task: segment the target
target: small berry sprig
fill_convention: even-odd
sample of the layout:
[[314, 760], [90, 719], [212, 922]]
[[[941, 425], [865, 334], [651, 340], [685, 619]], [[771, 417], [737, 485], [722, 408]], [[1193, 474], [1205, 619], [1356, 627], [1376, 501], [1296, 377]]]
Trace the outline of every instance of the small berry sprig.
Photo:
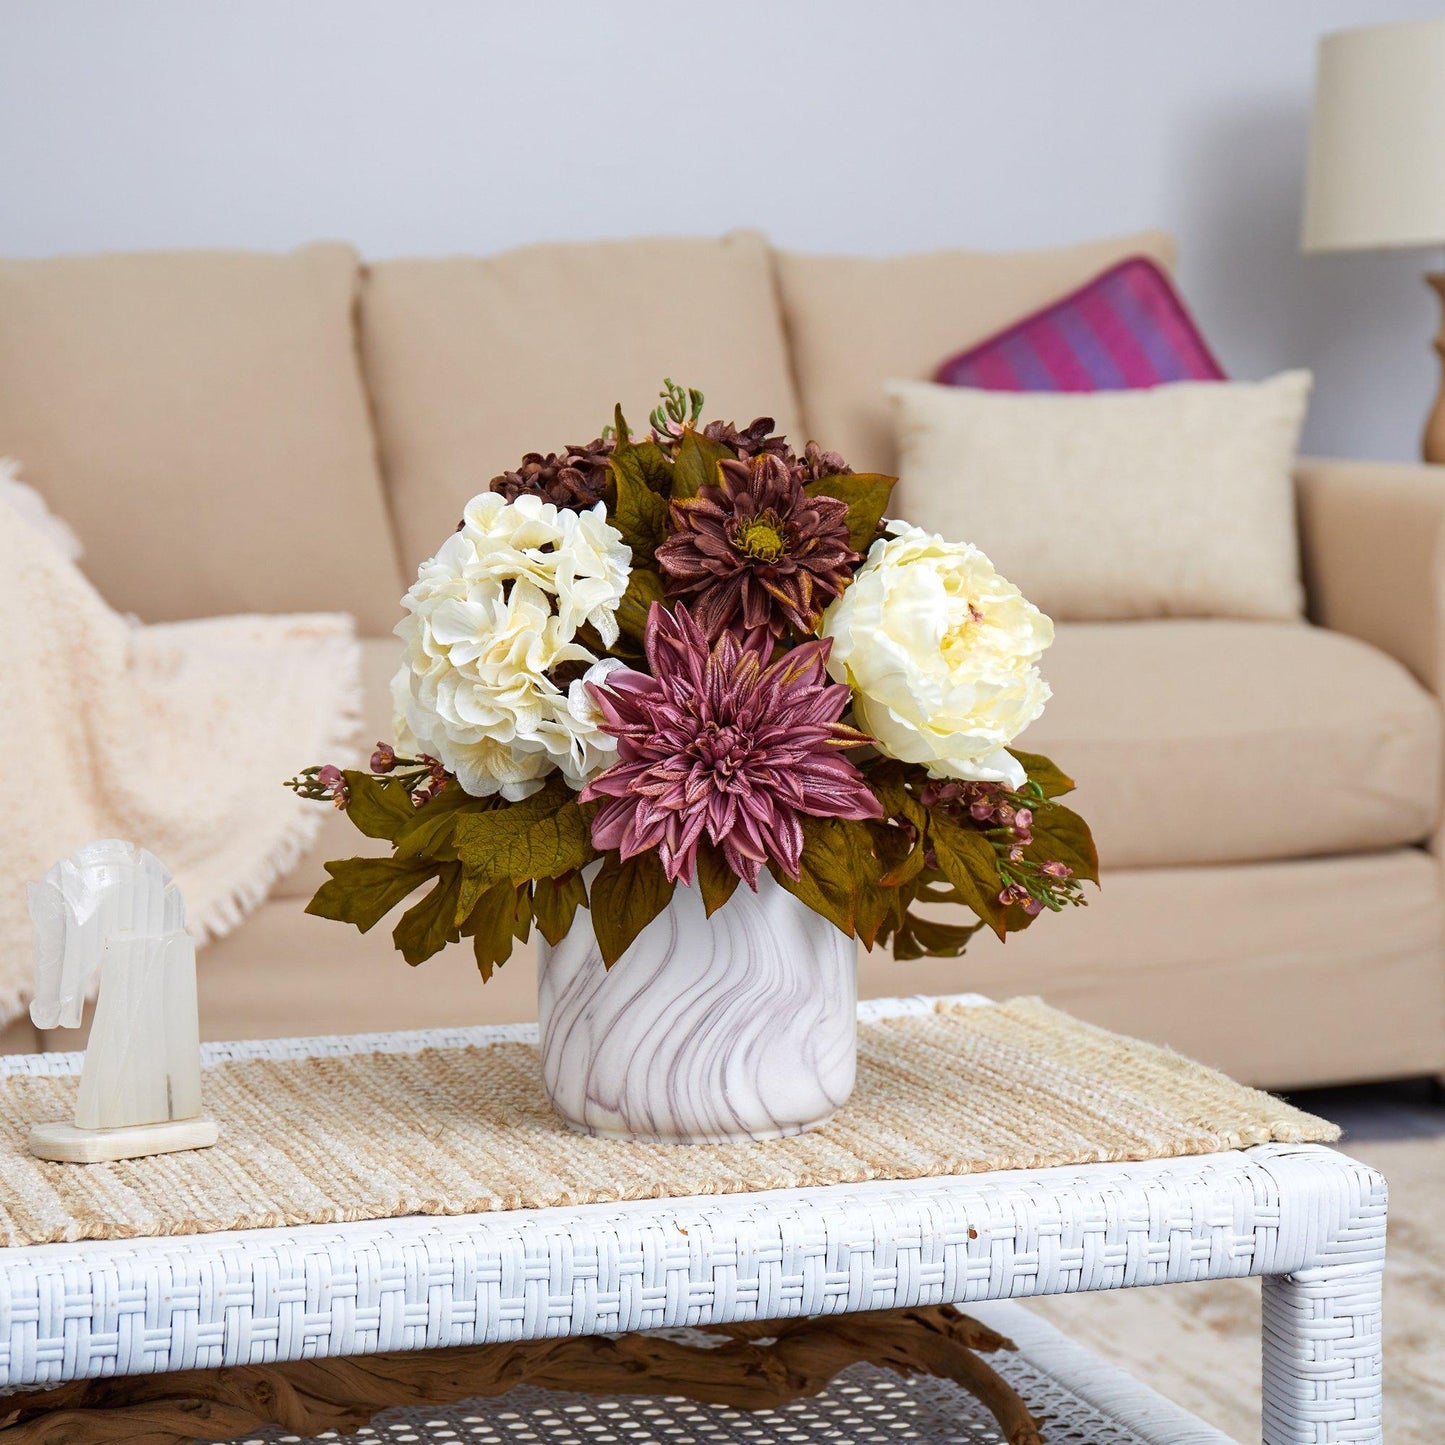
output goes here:
[[1056, 912], [1067, 906], [1083, 905], [1082, 885], [1069, 866], [1059, 860], [1038, 861], [1025, 856], [1033, 841], [1034, 809], [1048, 800], [1039, 785], [1031, 780], [1017, 793], [993, 782], [929, 782], [920, 795], [925, 806], [945, 808], [956, 817], [965, 818], [987, 836], [995, 850], [1001, 888], [997, 898], [1004, 906], [1021, 906], [1027, 915], [1036, 916], [1046, 909]]
[[[398, 756], [391, 745], [379, 741], [370, 759], [370, 773], [383, 787], [396, 786], [406, 792], [413, 806], [424, 806], [451, 785], [453, 779], [439, 759], [424, 753], [416, 758]], [[334, 807], [344, 810], [350, 801], [348, 784], [344, 772], [333, 764], [309, 767], [285, 784], [303, 798], [318, 801], [330, 801]]]

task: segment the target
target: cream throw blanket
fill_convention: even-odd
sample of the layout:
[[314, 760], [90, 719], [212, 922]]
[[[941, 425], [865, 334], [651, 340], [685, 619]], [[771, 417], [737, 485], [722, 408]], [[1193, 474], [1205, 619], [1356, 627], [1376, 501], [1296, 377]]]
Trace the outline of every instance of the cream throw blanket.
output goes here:
[[359, 651], [349, 618], [338, 616], [238, 616], [148, 627], [112, 611], [75, 566], [52, 530], [23, 514], [14, 482], [0, 490], [0, 792], [0, 1027], [24, 1013], [31, 990], [31, 944], [24, 885], [82, 844], [106, 836], [136, 841], [167, 864], [183, 890], [191, 930], [201, 941], [234, 928], [315, 838], [323, 810], [284, 789], [282, 781], [310, 763], [342, 760], [359, 713]]

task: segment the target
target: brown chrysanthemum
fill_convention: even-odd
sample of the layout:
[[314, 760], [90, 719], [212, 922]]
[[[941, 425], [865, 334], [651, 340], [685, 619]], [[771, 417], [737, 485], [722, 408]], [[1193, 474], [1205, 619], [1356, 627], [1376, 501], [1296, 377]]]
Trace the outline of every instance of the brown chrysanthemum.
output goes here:
[[703, 435], [727, 446], [740, 458], [746, 461], [757, 455], [767, 454], [776, 456], [791, 464], [795, 459], [793, 451], [785, 436], [773, 433], [775, 424], [773, 417], [761, 417], [755, 419], [746, 429], [740, 429], [732, 422], [713, 421], [703, 428]]
[[813, 633], [827, 604], [842, 592], [859, 557], [849, 546], [846, 503], [832, 497], [809, 497], [796, 470], [777, 457], [763, 452], [747, 462], [730, 460], [720, 463], [720, 485], [704, 486], [695, 498], [672, 503], [669, 522], [671, 534], [657, 549], [656, 558], [670, 596], [686, 599], [696, 620], [713, 639], [729, 628], [751, 633], [761, 629], [780, 637], [790, 626], [802, 633]]
[[490, 481], [489, 489], [512, 501], [523, 495], [535, 495], [558, 506], [574, 510], [588, 510], [604, 497], [610, 484], [610, 459], [613, 449], [612, 441], [599, 438], [584, 445], [569, 445], [559, 453], [528, 453], [516, 469], [504, 472]]
[[810, 441], [806, 444], [804, 457], [800, 464], [808, 481], [815, 481], [836, 475], [853, 475], [853, 470], [838, 452], [825, 450], [815, 442]]

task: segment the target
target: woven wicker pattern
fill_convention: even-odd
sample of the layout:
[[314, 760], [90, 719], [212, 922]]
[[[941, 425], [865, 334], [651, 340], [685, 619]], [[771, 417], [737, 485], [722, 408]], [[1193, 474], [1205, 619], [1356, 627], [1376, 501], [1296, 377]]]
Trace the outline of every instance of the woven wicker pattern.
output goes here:
[[[1379, 1281], [1384, 1255], [1387, 1193], [1378, 1173], [1321, 1146], [1268, 1145], [1216, 1156], [929, 1180], [445, 1218], [413, 1218], [161, 1239], [50, 1245], [0, 1252], [0, 1388], [33, 1387], [75, 1378], [535, 1338], [957, 1302], [1147, 1286], [1247, 1275], [1266, 1275], [1275, 1324], [1263, 1334], [1267, 1445], [1379, 1445], [1381, 1398]], [[355, 1047], [336, 1039], [312, 1041], [313, 1049]]]
[[[758, 1412], [699, 1403], [673, 1395], [615, 1397], [557, 1392], [522, 1386], [503, 1396], [446, 1407], [389, 1410], [353, 1434], [301, 1437], [280, 1428], [240, 1438], [233, 1445], [539, 1445], [659, 1445], [900, 1445], [1000, 1445], [998, 1426], [974, 1397], [950, 1382], [925, 1375], [906, 1379], [889, 1370], [861, 1364], [844, 1371], [819, 1395]], [[986, 1305], [978, 1313], [1017, 1342], [1020, 1351], [990, 1357], [993, 1364], [1046, 1422], [1047, 1445], [1235, 1445], [1232, 1441], [1062, 1335], [1019, 1306]]]
[[235, 1059], [207, 1070], [206, 1101], [222, 1123], [222, 1144], [208, 1151], [79, 1168], [36, 1161], [22, 1153], [30, 1122], [67, 1114], [74, 1080], [60, 1075], [11, 1076], [0, 1086], [0, 1121], [6, 1148], [0, 1209], [0, 1244], [177, 1234], [716, 1194], [1202, 1154], [1263, 1143], [1332, 1140], [1333, 1127], [1166, 1051], [1088, 1027], [1031, 999], [990, 1007], [942, 1006], [873, 1021], [860, 1028], [859, 1085], [850, 1106], [825, 1128], [797, 1139], [736, 1146], [643, 1146], [581, 1137], [558, 1125], [541, 1091], [534, 1048], [520, 1041], [397, 1052]]

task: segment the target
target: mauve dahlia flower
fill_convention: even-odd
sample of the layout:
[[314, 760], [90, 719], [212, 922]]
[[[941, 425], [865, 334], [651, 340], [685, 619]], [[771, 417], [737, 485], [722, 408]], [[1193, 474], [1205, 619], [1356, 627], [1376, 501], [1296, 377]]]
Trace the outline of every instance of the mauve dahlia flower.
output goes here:
[[805, 642], [766, 666], [767, 640], [760, 650], [726, 632], [712, 645], [684, 607], [672, 614], [655, 602], [649, 615], [644, 646], [651, 675], [621, 669], [590, 689], [601, 715], [600, 729], [617, 740], [618, 761], [585, 787], [580, 800], [609, 799], [592, 821], [592, 841], [599, 850], [618, 849], [623, 859], [655, 847], [668, 878], [691, 884], [702, 839], [720, 848], [728, 866], [755, 890], [760, 868], [771, 861], [797, 879], [804, 840], [799, 814], [856, 819], [881, 817], [881, 807], [860, 774], [838, 749], [869, 741], [866, 736], [837, 720], [850, 701], [848, 687], [827, 682], [827, 641]]
[[778, 457], [763, 452], [747, 461], [723, 461], [720, 484], [703, 486], [695, 498], [673, 502], [669, 522], [672, 534], [657, 548], [656, 559], [670, 596], [686, 599], [709, 638], [731, 628], [751, 634], [761, 628], [778, 637], [790, 626], [804, 634], [815, 631], [825, 606], [842, 592], [859, 557], [849, 546], [846, 503], [828, 496], [808, 497], [795, 470]]

